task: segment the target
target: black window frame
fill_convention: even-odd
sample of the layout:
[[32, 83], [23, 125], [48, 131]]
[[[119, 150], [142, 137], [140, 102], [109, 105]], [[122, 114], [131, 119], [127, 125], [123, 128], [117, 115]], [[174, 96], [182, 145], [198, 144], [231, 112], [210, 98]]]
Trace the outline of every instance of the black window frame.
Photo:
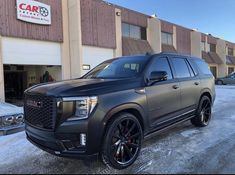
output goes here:
[[228, 54], [227, 52], [228, 56], [234, 56], [234, 49], [229, 47], [228, 48]]
[[[170, 45], [168, 46], [173, 46], [174, 45], [173, 38], [173, 34], [168, 32], [161, 31], [161, 44]], [[163, 42], [163, 35], [166, 35], [167, 39], [167, 42], [165, 42], [167, 43]], [[171, 43], [169, 43], [169, 35], [171, 38]]]
[[[142, 40], [147, 40], [147, 29], [144, 27], [136, 25], [131, 24], [124, 22], [122, 22], [122, 37], [125, 37], [133, 39]], [[133, 37], [131, 31], [132, 26], [134, 28], [138, 28], [139, 30], [139, 37]], [[123, 31], [124, 27], [125, 25], [128, 30], [129, 31], [125, 32]], [[128, 36], [125, 34], [128, 33]]]
[[217, 51], [216, 44], [214, 44], [210, 43], [209, 46], [210, 52], [216, 53]]

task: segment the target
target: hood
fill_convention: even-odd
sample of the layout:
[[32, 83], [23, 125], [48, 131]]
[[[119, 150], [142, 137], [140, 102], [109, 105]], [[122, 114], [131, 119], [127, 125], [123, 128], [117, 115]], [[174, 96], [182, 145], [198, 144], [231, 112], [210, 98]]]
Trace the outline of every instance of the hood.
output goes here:
[[33, 87], [27, 90], [26, 89], [26, 93], [41, 94], [50, 96], [61, 97], [83, 96], [87, 96], [98, 95], [108, 93], [140, 87], [141, 83], [139, 82], [141, 82], [139, 78], [133, 78], [131, 79], [123, 79], [119, 80], [107, 79], [77, 79], [58, 82], [54, 83], [44, 84], [40, 84]]
[[18, 114], [23, 114], [23, 109], [22, 107], [18, 107], [7, 103], [4, 103], [0, 102], [0, 116], [6, 116]]

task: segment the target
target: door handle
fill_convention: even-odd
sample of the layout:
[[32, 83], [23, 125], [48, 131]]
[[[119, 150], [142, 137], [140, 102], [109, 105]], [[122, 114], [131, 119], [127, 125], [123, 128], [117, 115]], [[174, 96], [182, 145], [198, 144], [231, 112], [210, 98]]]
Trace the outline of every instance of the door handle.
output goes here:
[[193, 83], [197, 86], [201, 83], [198, 82]]
[[173, 85], [173, 89], [179, 89], [179, 85]]

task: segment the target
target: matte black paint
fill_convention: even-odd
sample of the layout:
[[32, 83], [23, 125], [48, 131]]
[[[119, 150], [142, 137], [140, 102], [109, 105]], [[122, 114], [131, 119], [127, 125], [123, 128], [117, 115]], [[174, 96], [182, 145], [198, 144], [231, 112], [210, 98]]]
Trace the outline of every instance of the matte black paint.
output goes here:
[[[26, 131], [27, 137], [33, 144], [46, 151], [59, 156], [74, 157], [86, 157], [92, 155], [98, 155], [100, 151], [105, 130], [108, 122], [118, 113], [122, 111], [132, 112], [140, 121], [145, 136], [182, 121], [188, 120], [194, 116], [201, 97], [204, 94], [209, 95], [213, 103], [215, 98], [214, 79], [212, 75], [203, 75], [193, 61], [195, 58], [180, 55], [164, 53], [153, 55], [145, 55], [150, 58], [143, 74], [138, 77], [130, 79], [107, 80], [99, 79], [78, 79], [70, 80], [54, 83], [37, 85], [25, 91], [26, 94], [40, 94], [48, 96], [52, 96], [59, 101], [64, 97], [89, 96], [98, 96], [98, 104], [92, 114], [86, 120], [74, 121], [66, 121], [69, 110], [64, 107], [62, 114], [58, 114], [56, 129], [52, 132], [45, 131], [38, 129], [26, 122]], [[148, 84], [148, 69], [153, 60], [160, 57], [164, 57], [168, 58], [174, 77], [175, 73], [171, 60], [172, 57], [178, 57], [185, 58], [191, 65], [195, 73], [195, 77], [182, 79], [175, 79], [167, 81], [157, 82], [151, 85]], [[79, 141], [79, 136], [82, 132], [87, 134], [87, 146], [76, 150], [64, 148], [65, 141]]]

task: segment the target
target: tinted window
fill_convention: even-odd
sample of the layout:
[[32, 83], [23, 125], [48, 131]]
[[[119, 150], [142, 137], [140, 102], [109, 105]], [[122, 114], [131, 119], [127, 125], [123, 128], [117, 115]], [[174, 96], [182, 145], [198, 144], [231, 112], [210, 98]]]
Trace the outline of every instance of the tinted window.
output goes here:
[[161, 33], [162, 43], [162, 44], [171, 45], [173, 45], [173, 35], [169, 33], [163, 32]]
[[186, 60], [182, 58], [173, 58], [172, 61], [173, 64], [176, 72], [176, 77], [179, 78], [186, 78], [191, 77], [188, 66], [187, 65]]
[[206, 51], [206, 43], [205, 42], [201, 42], [201, 51]]
[[128, 24], [124, 23], [122, 23], [122, 35], [125, 37], [129, 37], [130, 33], [130, 29]]
[[89, 79], [111, 79], [126, 78], [130, 78], [138, 76], [143, 70], [148, 60], [148, 57], [140, 56], [136, 57], [125, 57], [113, 60], [110, 60], [103, 63], [99, 65], [88, 73], [82, 78]]
[[194, 60], [194, 61], [202, 73], [208, 75], [212, 75], [211, 71], [209, 69], [208, 63], [207, 65], [204, 61], [197, 59], [198, 60]]
[[146, 28], [138, 26], [125, 23], [122, 23], [122, 36], [131, 38], [136, 39], [146, 40], [147, 38], [147, 33]]
[[228, 48], [228, 54], [229, 56], [233, 56], [234, 54], [234, 50], [232, 48]]
[[214, 44], [210, 44], [210, 52], [216, 52], [216, 45]]
[[157, 71], [166, 71], [168, 76], [168, 80], [169, 80], [173, 78], [172, 75], [171, 69], [169, 65], [168, 60], [165, 58], [157, 58], [157, 60], [156, 58], [150, 67], [149, 75], [152, 73], [150, 72]]

